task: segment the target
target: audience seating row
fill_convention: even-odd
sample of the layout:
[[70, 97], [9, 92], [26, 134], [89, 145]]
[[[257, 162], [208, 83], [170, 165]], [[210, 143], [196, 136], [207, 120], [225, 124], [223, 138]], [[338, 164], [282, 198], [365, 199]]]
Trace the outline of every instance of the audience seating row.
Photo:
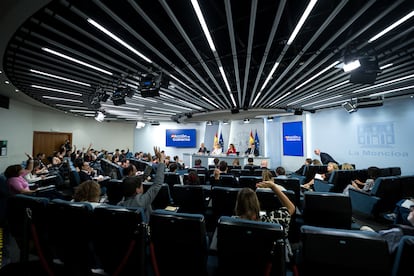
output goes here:
[[[21, 261], [27, 260], [29, 244], [34, 242], [44, 270], [44, 274], [57, 273], [57, 259], [61, 267], [58, 275], [89, 275], [91, 268], [98, 266], [110, 275], [152, 275], [148, 265], [151, 261], [157, 275], [207, 275], [207, 262], [210, 244], [206, 230], [204, 216], [199, 214], [176, 213], [163, 210], [155, 210], [151, 216], [149, 227], [151, 231], [147, 231], [147, 225], [143, 224], [142, 208], [127, 209], [116, 206], [99, 206], [93, 209], [89, 203], [79, 203], [20, 195], [10, 197], [9, 222], [12, 235], [18, 240], [23, 253]], [[281, 245], [276, 245], [283, 233], [280, 225], [241, 220], [223, 216], [218, 223], [217, 245], [213, 248], [216, 252], [218, 267], [211, 268], [217, 271], [217, 275], [228, 275], [229, 269], [247, 269], [247, 271], [264, 270], [270, 264], [274, 264], [274, 271], [283, 271], [285, 260]], [[239, 263], [240, 258], [249, 258], [249, 262]], [[261, 264], [265, 262], [266, 266], [258, 266], [256, 261]], [[235, 235], [245, 238], [236, 240]], [[280, 272], [271, 275], [286, 275]], [[243, 251], [238, 250], [243, 243]], [[148, 247], [150, 254], [146, 254]]]
[[[93, 258], [109, 275], [286, 275], [285, 247], [281, 225], [239, 219], [222, 215], [218, 220], [216, 233], [210, 242], [206, 228], [206, 222], [203, 215], [171, 212], [163, 210], [155, 210], [151, 216], [148, 233], [147, 225], [143, 224], [142, 209], [126, 209], [115, 206], [104, 206], [93, 209], [89, 203], [76, 203], [59, 200], [51, 200], [23, 195], [10, 197], [9, 222], [11, 232], [22, 249], [22, 261], [27, 257], [29, 245], [33, 241], [43, 264], [44, 274], [57, 273], [57, 265], [52, 262], [57, 258], [63, 263], [58, 275], [87, 275], [86, 270], [90, 270]], [[299, 248], [297, 265], [301, 275], [405, 275], [411, 268], [411, 260], [414, 248], [414, 236], [406, 236], [401, 239], [396, 255], [390, 254], [386, 241], [374, 232], [305, 225], [300, 229], [302, 247]], [[154, 272], [150, 270], [150, 262], [154, 268]]]
[[397, 202], [402, 199], [407, 198], [414, 197], [414, 176], [390, 176], [386, 177], [378, 177], [375, 182], [373, 187], [369, 194], [363, 191], [349, 189], [349, 195], [352, 201], [353, 211], [364, 216], [377, 217], [384, 213], [388, 213], [393, 211]]

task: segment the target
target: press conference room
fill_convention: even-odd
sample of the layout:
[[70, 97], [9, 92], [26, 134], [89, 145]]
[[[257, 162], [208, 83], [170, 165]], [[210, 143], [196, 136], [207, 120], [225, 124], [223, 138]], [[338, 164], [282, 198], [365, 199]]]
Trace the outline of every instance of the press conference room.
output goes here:
[[[2, 2], [0, 12], [0, 129], [1, 217], [0, 275], [23, 273], [30, 275], [113, 275], [222, 275], [226, 274], [259, 275], [361, 274], [404, 275], [413, 252], [413, 226], [409, 220], [414, 202], [414, 130], [412, 121], [414, 117], [414, 3], [408, 0], [346, 1], [299, 0], [291, 1], [196, 1], [17, 0]], [[57, 170], [64, 184], [46, 183], [63, 198], [41, 191], [17, 196], [9, 192], [7, 168], [18, 164], [24, 167], [39, 153], [45, 153], [44, 164], [53, 166], [53, 154], [59, 151], [67, 139], [73, 152], [85, 154], [91, 150], [102, 159], [87, 160], [97, 175], [104, 177], [101, 199], [103, 205], [92, 209], [72, 201], [77, 187], [72, 176], [83, 169], [69, 157]], [[162, 186], [151, 205], [152, 213], [146, 219], [147, 209], [120, 208], [117, 203], [122, 200], [124, 163], [110, 160], [118, 150], [126, 152], [125, 159], [136, 168], [145, 194], [155, 183], [160, 151], [166, 168]], [[245, 219], [235, 212], [239, 191], [246, 188], [254, 191], [260, 207], [260, 216], [272, 217], [272, 211], [286, 207], [284, 197], [262, 183], [265, 169], [272, 174], [271, 179], [295, 207], [287, 225]], [[100, 268], [93, 267], [76, 246], [92, 245]], [[59, 214], [70, 238], [53, 235], [50, 230], [63, 231], [48, 218]], [[364, 183], [372, 178], [374, 185], [367, 190], [349, 188], [357, 179]], [[323, 161], [322, 154], [328, 154], [337, 166], [331, 173], [328, 163], [312, 164], [314, 160]], [[192, 171], [198, 172], [201, 185], [186, 185]], [[283, 168], [286, 179], [278, 177], [277, 168]], [[170, 171], [169, 162], [178, 164], [178, 171]], [[215, 162], [227, 163], [225, 173]], [[369, 168], [376, 168], [376, 177], [369, 175]], [[352, 170], [348, 172], [343, 164], [352, 164]], [[114, 232], [103, 231], [94, 238], [95, 233], [104, 228]], [[229, 182], [224, 181], [226, 173], [233, 179]], [[82, 223], [95, 231], [85, 231]], [[252, 168], [243, 168], [251, 161]]]

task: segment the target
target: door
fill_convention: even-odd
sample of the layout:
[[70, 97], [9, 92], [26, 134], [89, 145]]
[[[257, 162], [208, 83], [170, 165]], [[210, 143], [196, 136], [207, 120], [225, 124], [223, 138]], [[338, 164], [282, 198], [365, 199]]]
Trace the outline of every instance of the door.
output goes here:
[[33, 157], [39, 153], [45, 153], [47, 157], [52, 155], [54, 151], [59, 151], [61, 147], [68, 138], [72, 145], [72, 133], [50, 132], [42, 132], [34, 131], [33, 136]]

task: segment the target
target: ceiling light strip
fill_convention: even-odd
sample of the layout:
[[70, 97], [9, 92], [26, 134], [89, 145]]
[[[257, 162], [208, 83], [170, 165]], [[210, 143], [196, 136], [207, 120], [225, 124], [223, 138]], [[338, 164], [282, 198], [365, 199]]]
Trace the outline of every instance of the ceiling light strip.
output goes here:
[[313, 8], [317, 2], [317, 0], [311, 0], [308, 5], [299, 21], [291, 35], [287, 42], [287, 45], [291, 45], [306, 20], [311, 12]]
[[302, 106], [302, 107], [309, 106], [322, 102], [328, 101], [336, 98], [342, 97], [344, 95], [338, 95], [328, 98], [317, 101], [303, 105]]
[[142, 97], [139, 97], [135, 95], [132, 97], [137, 100], [141, 100], [150, 102], [155, 103], [157, 103], [157, 101], [155, 100]]
[[164, 114], [173, 115], [177, 114], [174, 112], [162, 111], [156, 110], [152, 110], [148, 109], [150, 110], [145, 110], [146, 113], [151, 113], [149, 114], [153, 113], [157, 113], [155, 114], [153, 115], [160, 114]]
[[104, 27], [92, 19], [88, 17], [87, 22], [89, 23], [107, 35], [123, 46], [131, 51], [149, 63], [152, 63], [152, 61], [144, 55], [131, 46], [127, 43], [108, 30]]
[[124, 106], [119, 106], [104, 104], [100, 104], [104, 107], [111, 108], [120, 109], [129, 110], [138, 111], [139, 109], [140, 108], [136, 108]]
[[162, 104], [176, 108], [182, 109], [190, 111], [192, 111], [192, 109], [190, 108], [179, 106], [175, 104], [165, 103]]
[[274, 101], [269, 105], [271, 106], [282, 100], [284, 98], [290, 95], [291, 93], [292, 92], [287, 92], [287, 93]]
[[395, 22], [385, 29], [376, 35], [372, 37], [372, 38], [368, 40], [368, 43], [370, 43], [376, 40], [387, 33], [401, 24], [406, 21], [410, 18], [414, 16], [414, 10], [402, 18]]
[[224, 70], [222, 66], [219, 66], [219, 70], [225, 83], [226, 87], [228, 91], [229, 92], [231, 93], [230, 85], [229, 84], [225, 74]]
[[414, 88], [414, 85], [410, 86], [394, 89], [386, 91], [376, 93], [368, 95], [371, 97], [379, 96], [382, 95], [391, 93], [404, 90], [410, 89]]
[[350, 80], [346, 80], [337, 84], [327, 88], [326, 90], [330, 90], [338, 87], [343, 85], [350, 82], [348, 81]]
[[197, 0], [191, 0], [191, 2], [198, 18], [200, 24], [205, 35], [207, 40], [210, 47], [213, 52], [216, 52], [216, 49], [209, 31], [205, 20], [198, 2]]
[[91, 87], [91, 85], [87, 83], [85, 83], [78, 81], [62, 77], [52, 74], [32, 69], [29, 70], [29, 71], [36, 74], [43, 75], [49, 77], [55, 78], [60, 80], [64, 80], [65, 81], [70, 82], [81, 85], [89, 87]]
[[321, 75], [327, 71], [332, 68], [340, 62], [338, 61], [336, 61], [330, 65], [329, 66], [325, 68], [321, 71], [314, 75], [310, 78], [301, 84], [296, 87], [295, 90], [297, 90], [302, 87], [308, 83]]
[[314, 93], [298, 100], [292, 102], [287, 104], [289, 107], [289, 105], [293, 105], [297, 103], [305, 100], [309, 98], [311, 98], [319, 94], [319, 92], [315, 92], [317, 93]]
[[82, 65], [87, 67], [101, 72], [112, 76], [113, 75], [112, 73], [108, 71], [95, 66], [85, 62], [79, 60], [61, 53], [50, 49], [48, 48], [43, 47], [42, 50], [55, 55], [66, 59], [71, 61]]
[[95, 113], [95, 111], [89, 110], [72, 109], [68, 111], [71, 111], [69, 112], [78, 113]]
[[[208, 97], [202, 96], [203, 99], [215, 107], [219, 109], [219, 106], [207, 98]], [[234, 99], [233, 100], [234, 102]]]
[[383, 86], [397, 82], [412, 78], [414, 78], [414, 74], [413, 74], [406, 76], [392, 80], [384, 82], [385, 83], [380, 83], [375, 85], [363, 88], [354, 91], [351, 93], [356, 93], [361, 92], [366, 90], [370, 90], [378, 87]]
[[56, 106], [68, 108], [75, 109], [88, 109], [87, 107], [79, 106], [75, 106], [60, 104], [56, 104]]
[[393, 63], [388, 63], [390, 64], [386, 64], [380, 67], [380, 68], [378, 69], [383, 70], [389, 67], [393, 66]]
[[188, 106], [201, 110], [203, 109], [202, 107], [195, 105], [180, 99], [179, 102], [180, 102]]
[[332, 102], [331, 103], [327, 103], [319, 105], [314, 106], [314, 108], [317, 108], [324, 107], [332, 105], [341, 104], [348, 101], [351, 101], [351, 99], [344, 99], [344, 100]]
[[82, 94], [80, 93], [72, 92], [59, 89], [47, 87], [36, 85], [31, 85], [31, 87], [39, 89], [51, 91], [56, 92], [68, 94], [78, 96], [82, 96]]
[[273, 67], [271, 71], [265, 81], [260, 90], [260, 92], [265, 88], [267, 84], [270, 80], [271, 79], [273, 74], [279, 65], [281, 63], [277, 62], [276, 62]]
[[71, 99], [63, 98], [48, 96], [42, 96], [43, 98], [52, 100], [61, 101], [66, 101], [79, 103], [83, 103], [83, 101], [79, 100], [75, 100]]

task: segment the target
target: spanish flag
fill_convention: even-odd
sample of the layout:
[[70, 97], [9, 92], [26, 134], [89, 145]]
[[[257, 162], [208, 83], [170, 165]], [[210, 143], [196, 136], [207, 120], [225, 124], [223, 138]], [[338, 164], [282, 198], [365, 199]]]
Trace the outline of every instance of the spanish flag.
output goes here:
[[254, 144], [255, 140], [252, 132], [251, 130], [249, 140], [249, 145]]
[[218, 136], [217, 131], [214, 138], [214, 143], [213, 144], [214, 146], [218, 144]]

